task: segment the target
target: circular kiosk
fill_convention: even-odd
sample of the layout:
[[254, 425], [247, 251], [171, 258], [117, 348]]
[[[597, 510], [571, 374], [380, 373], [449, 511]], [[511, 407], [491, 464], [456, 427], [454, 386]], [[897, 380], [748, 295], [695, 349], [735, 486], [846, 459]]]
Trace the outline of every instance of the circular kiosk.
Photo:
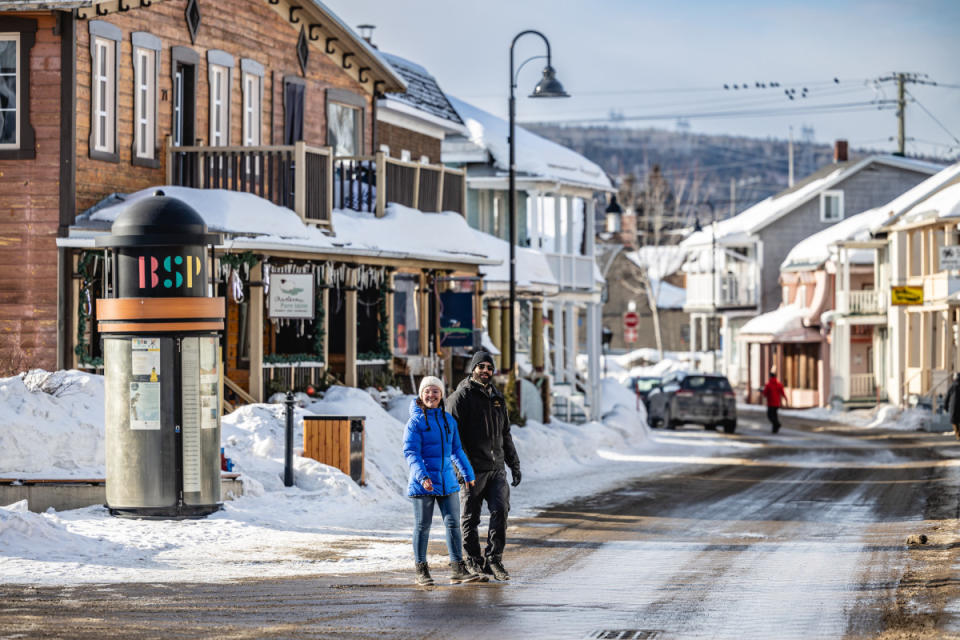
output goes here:
[[203, 218], [186, 203], [158, 192], [133, 204], [113, 223], [111, 235], [97, 239], [97, 245], [108, 249], [110, 296], [97, 300], [97, 314], [104, 347], [106, 443], [106, 503], [112, 515], [141, 518], [180, 518], [205, 516], [220, 509], [220, 354], [219, 333], [224, 327], [225, 299], [208, 297], [208, 246], [219, 242], [219, 235], [208, 233]]

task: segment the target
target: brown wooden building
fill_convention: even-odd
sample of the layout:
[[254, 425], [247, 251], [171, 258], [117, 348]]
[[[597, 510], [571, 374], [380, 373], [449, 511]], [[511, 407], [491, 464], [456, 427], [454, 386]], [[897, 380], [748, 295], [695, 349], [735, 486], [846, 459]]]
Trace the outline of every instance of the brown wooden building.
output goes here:
[[[425, 211], [464, 210], [464, 173], [417, 161], [405, 162], [378, 151], [377, 98], [388, 92], [404, 92], [405, 82], [381, 56], [318, 1], [268, 0], [109, 0], [19, 3], [0, 14], [0, 87], [15, 95], [0, 102], [0, 261], [9, 266], [0, 277], [0, 358], [7, 374], [30, 367], [98, 366], [94, 299], [103, 293], [102, 259], [83, 239], [108, 230], [90, 215], [111, 202], [111, 194], [128, 194], [163, 184], [248, 192], [295, 211], [303, 221], [332, 233], [332, 210], [351, 209], [383, 215], [388, 200]], [[343, 252], [220, 250], [215, 273], [223, 274], [236, 265], [249, 301], [263, 300], [257, 293], [264, 259], [284, 257], [286, 268], [308, 270], [322, 263], [346, 290], [365, 268], [398, 273], [407, 270], [415, 276], [418, 295], [423, 295], [439, 275], [449, 276], [463, 266], [455, 260], [439, 263], [343, 256]], [[225, 356], [249, 338], [262, 340], [261, 358], [279, 346], [269, 332], [252, 324], [263, 309], [245, 313], [234, 302], [229, 305]], [[247, 364], [247, 374], [228, 362], [226, 369], [257, 400], [268, 390], [260, 368]], [[340, 378], [356, 385], [358, 369], [344, 365]], [[230, 283], [221, 279], [214, 285], [221, 296]], [[476, 265], [466, 266], [465, 276], [476, 276]], [[344, 362], [357, 346], [345, 346]], [[391, 325], [381, 314], [376, 326]], [[375, 278], [379, 292], [387, 280]]]

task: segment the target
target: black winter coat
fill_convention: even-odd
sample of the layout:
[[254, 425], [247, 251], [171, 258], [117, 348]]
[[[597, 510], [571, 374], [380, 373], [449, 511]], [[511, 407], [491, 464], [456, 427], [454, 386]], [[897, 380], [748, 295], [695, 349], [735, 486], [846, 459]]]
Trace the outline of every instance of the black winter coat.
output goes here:
[[951, 424], [960, 424], [960, 378], [955, 378], [948, 390], [945, 400], [945, 405], [949, 414]]
[[485, 388], [468, 377], [461, 382], [456, 389], [448, 398], [446, 404], [447, 411], [454, 416], [459, 426], [462, 445], [475, 472], [501, 470], [508, 464], [512, 472], [519, 470], [519, 461], [510, 431], [510, 427], [504, 395], [492, 384]]

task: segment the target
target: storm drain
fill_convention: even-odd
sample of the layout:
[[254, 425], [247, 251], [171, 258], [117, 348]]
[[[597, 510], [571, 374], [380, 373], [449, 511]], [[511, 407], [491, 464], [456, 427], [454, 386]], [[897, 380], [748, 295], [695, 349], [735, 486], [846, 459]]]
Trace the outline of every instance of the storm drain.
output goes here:
[[591, 633], [587, 638], [602, 640], [645, 640], [658, 638], [661, 630], [622, 629], [621, 629], [613, 630], [599, 630]]

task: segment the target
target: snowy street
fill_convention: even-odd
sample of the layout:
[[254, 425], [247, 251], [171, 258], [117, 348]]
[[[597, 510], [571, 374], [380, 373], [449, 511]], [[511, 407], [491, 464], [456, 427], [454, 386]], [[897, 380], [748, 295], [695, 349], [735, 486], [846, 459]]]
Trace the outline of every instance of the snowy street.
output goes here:
[[[321, 550], [300, 549], [303, 561], [326, 570], [284, 578], [269, 578], [270, 555], [263, 548], [263, 578], [194, 582], [145, 581], [79, 585], [10, 585], [2, 587], [4, 637], [71, 637], [75, 638], [326, 637], [349, 638], [388, 637], [738, 638], [957, 637], [960, 632], [958, 526], [960, 444], [943, 434], [855, 427], [786, 417], [780, 434], [771, 435], [761, 412], [742, 413], [739, 434], [728, 436], [688, 426], [670, 432], [652, 430], [640, 445], [596, 448], [604, 467], [582, 465], [576, 480], [593, 489], [585, 497], [565, 500], [544, 509], [514, 506], [504, 561], [513, 575], [511, 582], [447, 586], [443, 541], [436, 520], [429, 555], [439, 586], [426, 590], [412, 587], [407, 534], [369, 526]], [[359, 571], [335, 568], [376, 541], [397, 561]], [[297, 528], [276, 522], [266, 529], [294, 535]], [[546, 496], [550, 491], [534, 480], [529, 488]], [[925, 544], [908, 544], [908, 536], [928, 536]], [[523, 505], [525, 485], [519, 486], [514, 502]]]

